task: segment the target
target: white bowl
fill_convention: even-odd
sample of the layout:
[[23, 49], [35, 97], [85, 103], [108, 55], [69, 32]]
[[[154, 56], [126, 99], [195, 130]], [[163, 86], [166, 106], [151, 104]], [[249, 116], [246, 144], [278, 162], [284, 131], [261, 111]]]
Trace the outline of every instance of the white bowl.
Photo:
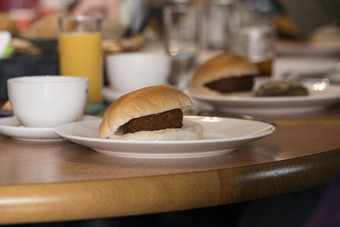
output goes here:
[[106, 63], [109, 86], [116, 91], [122, 91], [127, 92], [135, 90], [141, 88], [149, 86], [158, 85], [164, 85], [168, 84], [168, 79], [170, 71], [171, 65], [171, 61], [170, 57], [164, 54], [144, 53], [126, 53], [112, 54], [106, 57]]
[[23, 125], [29, 127], [44, 127], [48, 128], [53, 127], [80, 119], [83, 114], [87, 99], [88, 87], [88, 79], [82, 77], [64, 76], [27, 76], [9, 79], [7, 82], [9, 100], [12, 106], [14, 114]]

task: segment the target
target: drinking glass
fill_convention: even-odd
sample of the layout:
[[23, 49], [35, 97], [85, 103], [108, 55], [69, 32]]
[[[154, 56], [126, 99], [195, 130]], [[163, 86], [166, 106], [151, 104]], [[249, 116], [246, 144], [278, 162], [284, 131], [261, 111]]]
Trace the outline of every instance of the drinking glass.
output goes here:
[[77, 76], [89, 78], [88, 102], [101, 103], [102, 99], [101, 91], [103, 78], [102, 51], [101, 43], [102, 39], [101, 26], [101, 17], [97, 16], [82, 16], [64, 16], [59, 18], [59, 40], [60, 70], [60, 75]]
[[259, 76], [271, 76], [272, 72], [272, 67], [275, 56], [275, 51], [276, 33], [270, 13], [266, 12], [261, 12], [248, 2], [246, 1], [238, 1], [234, 3], [228, 22], [232, 39], [231, 51], [248, 59], [257, 65], [259, 70]]
[[204, 41], [203, 40], [204, 47], [210, 50], [214, 50], [219, 51], [227, 50], [229, 47], [229, 38], [228, 21], [228, 17], [230, 10], [230, 1], [205, 1], [203, 13], [202, 17], [203, 19], [202, 26], [204, 31], [202, 34]]
[[165, 49], [172, 59], [172, 72], [168, 82], [180, 89], [184, 89], [188, 86], [190, 79], [190, 74], [193, 67], [198, 56], [201, 44], [200, 39], [200, 13], [199, 9], [185, 5], [176, 5], [172, 6], [166, 6], [163, 11], [164, 29], [165, 29], [164, 40]]

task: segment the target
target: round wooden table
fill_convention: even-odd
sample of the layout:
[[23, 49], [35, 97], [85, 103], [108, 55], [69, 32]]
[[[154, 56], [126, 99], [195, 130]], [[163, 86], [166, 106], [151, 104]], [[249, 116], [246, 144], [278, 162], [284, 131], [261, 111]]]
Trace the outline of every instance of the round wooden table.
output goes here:
[[107, 217], [112, 217], [173, 211], [227, 204], [268, 197], [315, 187], [328, 183], [340, 166], [340, 107], [336, 106], [324, 112], [314, 115], [291, 119], [272, 119], [278, 130], [271, 135], [228, 154], [206, 158], [157, 160], [120, 158], [102, 155], [86, 147], [70, 142], [38, 143], [18, 141], [3, 136], [0, 141], [0, 224], [63, 221]]

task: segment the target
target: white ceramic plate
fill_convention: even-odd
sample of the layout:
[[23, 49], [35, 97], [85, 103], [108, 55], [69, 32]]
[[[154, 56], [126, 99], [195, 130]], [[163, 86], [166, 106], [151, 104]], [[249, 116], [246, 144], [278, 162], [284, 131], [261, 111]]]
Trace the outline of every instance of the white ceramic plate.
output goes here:
[[327, 85], [323, 90], [319, 91], [313, 89], [313, 83], [304, 83], [304, 84], [311, 94], [307, 96], [275, 97], [262, 97], [240, 96], [236, 96], [226, 95], [222, 96], [214, 95], [207, 95], [196, 93], [190, 89], [188, 93], [189, 96], [196, 100], [208, 103], [214, 106], [218, 110], [222, 112], [234, 114], [251, 115], [262, 117], [297, 115], [313, 113], [324, 109], [329, 105], [340, 101], [340, 86], [336, 85]]
[[109, 87], [104, 87], [102, 91], [103, 99], [108, 102], [112, 102], [119, 98], [121, 96], [127, 93], [128, 92], [116, 91], [113, 89]]
[[[17, 118], [13, 117], [3, 117], [5, 118], [0, 118], [0, 134], [11, 137], [18, 140], [28, 141], [41, 142], [62, 141], [66, 140], [65, 139], [61, 137], [54, 132], [54, 128], [45, 128], [31, 127], [27, 127], [21, 126]], [[83, 117], [82, 121], [86, 121], [91, 120], [98, 119], [99, 117], [87, 115]]]
[[334, 70], [339, 62], [339, 58], [327, 58], [320, 56], [316, 57], [294, 56], [280, 56], [275, 59], [273, 68], [273, 72], [274, 76], [279, 76], [283, 74], [288, 73], [298, 74], [300, 78], [309, 78], [317, 76], [318, 77], [325, 77], [329, 71]]
[[334, 73], [327, 75], [327, 79], [328, 77], [331, 82], [340, 84], [340, 72], [335, 72], [337, 73]]
[[54, 130], [57, 134], [71, 141], [87, 146], [100, 153], [108, 155], [135, 158], [190, 158], [211, 156], [228, 153], [243, 145], [257, 140], [274, 132], [276, 128], [272, 125], [264, 122], [238, 119], [213, 117], [186, 116], [184, 120], [189, 120], [199, 122], [204, 128], [204, 137], [202, 140], [172, 141], [131, 141], [99, 139], [99, 130], [100, 120], [71, 123], [59, 126]]
[[339, 53], [340, 49], [340, 41], [328, 41], [314, 40], [316, 41], [304, 42], [297, 42], [283, 41], [279, 41], [277, 44], [276, 49], [279, 54], [285, 55], [334, 55]]

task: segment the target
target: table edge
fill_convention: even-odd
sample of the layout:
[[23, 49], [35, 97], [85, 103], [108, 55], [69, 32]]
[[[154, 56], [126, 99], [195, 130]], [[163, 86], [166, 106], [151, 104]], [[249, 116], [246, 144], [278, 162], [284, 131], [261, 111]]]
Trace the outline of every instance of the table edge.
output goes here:
[[[173, 211], [213, 206], [234, 203], [273, 196], [320, 186], [328, 183], [340, 167], [340, 149], [336, 149], [319, 153], [286, 160], [271, 162], [259, 165], [252, 165], [189, 173], [180, 173], [168, 175], [130, 178], [126, 179], [115, 179], [81, 182], [0, 186], [0, 224], [12, 224], [46, 222], [75, 220], [135, 215]], [[235, 179], [235, 175], [241, 176]]]

